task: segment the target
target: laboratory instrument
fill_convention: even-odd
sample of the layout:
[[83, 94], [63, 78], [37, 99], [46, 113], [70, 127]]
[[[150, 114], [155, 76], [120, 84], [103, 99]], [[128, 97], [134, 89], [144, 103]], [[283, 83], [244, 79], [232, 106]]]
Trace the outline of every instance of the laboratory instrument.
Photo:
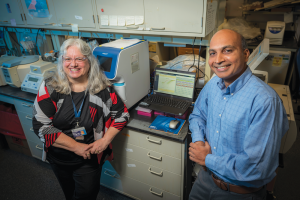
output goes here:
[[5, 80], [5, 82], [9, 85], [13, 87], [17, 87], [19, 88], [25, 77], [30, 71], [30, 66], [31, 64], [35, 64], [41, 62], [43, 62], [40, 57], [41, 56], [35, 55], [31, 55], [33, 56], [27, 56], [17, 57], [14, 59], [9, 61], [3, 62], [1, 69], [3, 73]]
[[44, 80], [51, 76], [52, 76], [55, 74], [57, 65], [53, 63], [49, 62], [41, 61], [43, 62], [40, 62], [30, 65], [30, 72], [27, 74], [22, 83], [21, 88], [22, 91], [29, 92], [35, 94], [37, 94], [40, 86]]
[[[6, 62], [12, 60], [16, 58], [15, 56], [3, 56], [1, 57], [0, 58], [0, 67], [2, 66], [3, 62]], [[0, 86], [2, 86], [7, 85], [5, 81], [5, 78], [3, 74], [2, 70], [0, 70]]]
[[140, 100], [148, 94], [150, 87], [150, 77], [149, 58], [148, 41], [141, 40], [137, 39], [120, 39], [118, 40], [101, 45], [93, 50], [93, 54], [98, 60], [100, 64], [100, 67], [104, 72], [107, 78], [112, 82], [114, 87], [116, 91], [124, 102], [128, 109], [130, 108]]
[[277, 45], [282, 45], [285, 29], [285, 22], [279, 21], [268, 21], [266, 27], [264, 38], [269, 38], [270, 40], [270, 44]]

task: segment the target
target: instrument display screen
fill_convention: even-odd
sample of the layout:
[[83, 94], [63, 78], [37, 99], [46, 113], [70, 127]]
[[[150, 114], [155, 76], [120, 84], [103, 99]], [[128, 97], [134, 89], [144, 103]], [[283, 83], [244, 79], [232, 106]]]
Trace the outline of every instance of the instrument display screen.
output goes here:
[[29, 76], [28, 81], [34, 82], [38, 82], [40, 80], [37, 78], [30, 77]]

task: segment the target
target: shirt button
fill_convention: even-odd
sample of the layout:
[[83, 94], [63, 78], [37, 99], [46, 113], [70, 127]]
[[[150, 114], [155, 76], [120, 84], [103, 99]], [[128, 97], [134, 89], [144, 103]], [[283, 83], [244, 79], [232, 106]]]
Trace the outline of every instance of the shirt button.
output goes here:
[[215, 131], [218, 133], [220, 131]]
[[221, 114], [218, 115], [221, 117]]
[[216, 149], [216, 147], [213, 148]]
[[226, 100], [226, 97], [224, 97], [224, 100]]
[[234, 93], [231, 93], [232, 97]]

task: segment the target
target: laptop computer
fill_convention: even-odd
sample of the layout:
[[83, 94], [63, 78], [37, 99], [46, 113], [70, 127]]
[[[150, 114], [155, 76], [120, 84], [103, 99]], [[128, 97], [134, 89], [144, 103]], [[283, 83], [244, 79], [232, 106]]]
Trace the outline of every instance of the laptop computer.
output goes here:
[[155, 74], [153, 88], [153, 94], [140, 103], [139, 106], [153, 110], [167, 113], [177, 115], [183, 115], [186, 111], [193, 101], [194, 95], [194, 89], [195, 85], [196, 73], [177, 70], [159, 68], [155, 70]]

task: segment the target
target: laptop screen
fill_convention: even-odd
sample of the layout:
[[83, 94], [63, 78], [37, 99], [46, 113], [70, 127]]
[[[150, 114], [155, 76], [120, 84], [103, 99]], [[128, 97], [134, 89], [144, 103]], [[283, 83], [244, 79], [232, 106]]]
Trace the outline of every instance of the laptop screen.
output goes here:
[[193, 98], [195, 82], [195, 78], [196, 74], [192, 72], [186, 72], [177, 70], [163, 69], [156, 69], [156, 72], [154, 82], [154, 90], [155, 94], [156, 92], [173, 95], [175, 96], [187, 98], [191, 99]]

